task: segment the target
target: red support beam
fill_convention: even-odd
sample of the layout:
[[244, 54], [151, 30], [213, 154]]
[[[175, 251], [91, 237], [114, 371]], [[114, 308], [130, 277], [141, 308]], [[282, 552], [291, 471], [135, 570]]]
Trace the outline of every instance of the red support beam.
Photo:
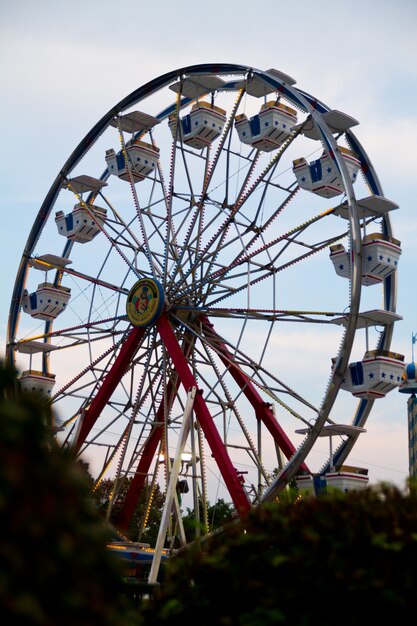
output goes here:
[[[233, 356], [229, 351], [226, 345], [220, 341], [220, 337], [216, 333], [212, 324], [206, 317], [202, 318], [203, 326], [203, 332], [216, 340], [216, 352], [245, 396], [253, 407], [255, 411], [256, 418], [263, 422], [277, 444], [280, 448], [287, 459], [291, 458], [296, 450], [290, 439], [277, 421], [270, 404], [264, 401], [249, 377], [234, 362]], [[307, 465], [303, 462], [299, 468], [304, 472], [309, 472]]]
[[[143, 489], [149, 470], [151, 464], [164, 431], [165, 411], [166, 402], [164, 396], [156, 413], [154, 427], [145, 443], [140, 460], [126, 496], [116, 524], [120, 530], [126, 531], [133, 515], [142, 489]], [[177, 390], [179, 384], [179, 380], [175, 386], [169, 381], [166, 394], [168, 407], [171, 405], [174, 394]]]
[[[237, 511], [240, 516], [244, 517], [250, 509], [250, 503], [241, 483], [237, 471], [233, 466], [224, 444], [217, 430], [212, 417], [201, 394], [197, 392], [194, 403], [194, 409], [212, 453], [216, 461]], [[187, 361], [175, 336], [167, 317], [163, 313], [157, 323], [157, 328], [166, 348], [175, 367], [181, 382], [186, 391], [195, 386], [198, 390], [198, 385], [190, 369]]]
[[100, 388], [85, 413], [83, 419], [74, 447], [77, 453], [82, 446], [102, 411], [108, 402], [121, 379], [127, 370], [138, 348], [140, 341], [144, 335], [145, 329], [140, 327], [133, 327], [129, 334], [123, 343], [119, 352], [113, 364], [107, 373]]
[[[116, 523], [116, 526], [122, 531], [127, 531], [129, 523], [132, 518], [147, 477], [153, 459], [163, 434], [165, 421], [167, 417], [165, 413], [165, 408], [169, 412], [176, 393], [177, 393], [180, 382], [178, 376], [174, 383], [169, 380], [164, 396], [156, 413], [154, 421], [154, 427], [144, 445], [141, 457], [138, 464], [135, 474], [130, 485]], [[191, 350], [192, 343], [186, 343], [185, 354], [188, 355]]]
[[127, 531], [130, 521], [132, 518], [142, 489], [148, 474], [150, 466], [162, 437], [164, 430], [162, 425], [157, 425], [153, 429], [146, 442], [134, 477], [130, 485], [115, 525], [122, 531]]

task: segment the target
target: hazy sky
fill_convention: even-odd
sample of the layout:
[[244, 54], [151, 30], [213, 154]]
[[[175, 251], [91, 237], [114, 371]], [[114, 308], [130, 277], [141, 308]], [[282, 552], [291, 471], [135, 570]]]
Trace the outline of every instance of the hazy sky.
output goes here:
[[[11, 292], [25, 241], [42, 201], [65, 160], [89, 129], [117, 102], [150, 79], [174, 69], [203, 62], [225, 62], [245, 64], [264, 70], [274, 67], [297, 79], [297, 87], [317, 96], [328, 105], [347, 113], [361, 122], [355, 131], [375, 166], [386, 197], [401, 205], [393, 217], [394, 234], [402, 243], [397, 311], [405, 319], [396, 325], [392, 349], [411, 359], [411, 333], [417, 330], [416, 310], [417, 228], [416, 177], [417, 113], [417, 4], [412, 0], [321, 0], [290, 3], [270, 0], [260, 2], [215, 0], [206, 3], [162, 0], [158, 2], [89, 0], [64, 3], [44, 0], [0, 0], [0, 121], [2, 149], [0, 159], [1, 253], [1, 288], [0, 335], [4, 346]], [[352, 463], [370, 468], [371, 478], [392, 480], [402, 484], [408, 474], [406, 414], [406, 397], [394, 391], [384, 400], [377, 401], [365, 435], [350, 457]]]

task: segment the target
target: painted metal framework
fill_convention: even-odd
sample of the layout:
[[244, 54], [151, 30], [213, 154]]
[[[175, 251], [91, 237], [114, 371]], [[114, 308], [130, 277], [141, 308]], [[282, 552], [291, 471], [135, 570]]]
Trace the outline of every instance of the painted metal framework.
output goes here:
[[[112, 472], [120, 485], [125, 476], [133, 478], [118, 523], [126, 529], [142, 489], [151, 493], [163, 470], [169, 486], [171, 449], [178, 449], [176, 443], [190, 389], [196, 389], [187, 443], [193, 454], [192, 466], [195, 505], [207, 499], [207, 472], [217, 467], [226, 489], [240, 516], [256, 503], [274, 499], [300, 471], [308, 471], [308, 458], [324, 425], [339, 420], [334, 413], [343, 378], [356, 340], [361, 298], [361, 236], [374, 219], [359, 219], [355, 190], [338, 146], [341, 140], [358, 156], [367, 194], [383, 196], [381, 185], [364, 149], [349, 127], [339, 133], [326, 123], [327, 106], [299, 88], [284, 74], [231, 64], [206, 64], [177, 69], [147, 83], [116, 104], [85, 136], [59, 172], [36, 217], [23, 252], [11, 300], [6, 360], [19, 365], [26, 351], [36, 353], [36, 343], [43, 343], [40, 371], [61, 373], [52, 400], [59, 421], [59, 440], [90, 460], [100, 458], [97, 481]], [[307, 283], [293, 283], [293, 289], [306, 292], [305, 308], [285, 308], [280, 290], [281, 276], [301, 267], [307, 282], [321, 281], [320, 271], [308, 263], [327, 254], [331, 244], [345, 239], [351, 252], [351, 274], [342, 299], [331, 307], [311, 308]], [[305, 153], [308, 140], [303, 133], [310, 123], [316, 130], [315, 146], [328, 151], [343, 184], [348, 220], [336, 218], [334, 205], [323, 199], [318, 211], [303, 211], [312, 202], [309, 193], [301, 192], [289, 171], [298, 144]], [[300, 121], [277, 151], [269, 155], [236, 141], [235, 116], [262, 103], [262, 92], [296, 108]], [[299, 347], [285, 355], [275, 353], [274, 341], [286, 327], [303, 326], [303, 332], [337, 328], [332, 321], [342, 315], [345, 321], [323, 381], [321, 403], [309, 400], [303, 372], [316, 368], [316, 362], [307, 363]], [[21, 312], [22, 294], [32, 286], [40, 267], [53, 277], [54, 286], [69, 283], [83, 305], [74, 300], [70, 325], [66, 311], [55, 320], [31, 326]], [[84, 244], [62, 239], [55, 229], [52, 207], [68, 209], [67, 196], [84, 206], [93, 218], [92, 202], [106, 206], [107, 217], [95, 239]], [[201, 151], [187, 145], [181, 134], [181, 118], [196, 101], [203, 100], [219, 107], [224, 101], [226, 121], [219, 138]], [[147, 328], [131, 326], [123, 304], [133, 284], [141, 278], [158, 279], [167, 298], [161, 315]], [[107, 169], [84, 189], [79, 178], [99, 166], [89, 155], [111, 137], [128, 169], [123, 183]], [[127, 155], [133, 140], [144, 139], [161, 150], [156, 170], [137, 181]], [[384, 309], [396, 312], [396, 273], [383, 281]], [[335, 466], [345, 462], [358, 435], [343, 437], [331, 456]], [[363, 429], [374, 401], [362, 398], [353, 411], [351, 424]], [[377, 349], [389, 350], [394, 324], [386, 323], [377, 335]], [[286, 365], [292, 361], [300, 363], [299, 387], [286, 381]], [[383, 235], [393, 236], [389, 216], [386, 212], [376, 220]], [[300, 423], [308, 426], [307, 435], [296, 445], [292, 434]], [[41, 259], [44, 253], [53, 253], [72, 264]], [[146, 116], [125, 117], [137, 108], [153, 115], [150, 123]]]

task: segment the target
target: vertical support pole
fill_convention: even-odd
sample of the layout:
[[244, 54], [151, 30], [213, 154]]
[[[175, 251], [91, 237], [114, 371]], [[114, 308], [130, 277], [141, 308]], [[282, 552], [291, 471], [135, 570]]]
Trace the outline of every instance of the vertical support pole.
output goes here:
[[[257, 432], [258, 454], [261, 461], [262, 463], [262, 435], [261, 420], [257, 420]], [[263, 489], [262, 480], [262, 473], [260, 467], [258, 467], [258, 490], [259, 498], [262, 494], [262, 487]]]
[[195, 518], [195, 538], [198, 539], [200, 538], [200, 505], [198, 496], [197, 479], [197, 464], [196, 457], [195, 434], [193, 424], [191, 424], [191, 435], [190, 439], [191, 445], [191, 451], [192, 457], [191, 461], [192, 475], [192, 480], [193, 498]]
[[329, 439], [329, 449], [330, 447], [329, 454], [329, 461], [330, 471], [333, 472], [335, 471], [334, 463], [333, 452], [332, 436], [330, 434]]
[[177, 482], [181, 467], [181, 458], [190, 429], [191, 418], [196, 392], [196, 387], [192, 387], [188, 392], [187, 402], [185, 407], [183, 420], [178, 441], [175, 457], [172, 467], [160, 526], [157, 539], [151, 568], [149, 576], [149, 583], [154, 584], [156, 583], [161, 561], [162, 550], [164, 545], [170, 516], [174, 502], [177, 509], [177, 513], [179, 513], [179, 504], [176, 495], [176, 490]]
[[[277, 457], [278, 468], [280, 472], [283, 470], [284, 466], [284, 461], [282, 452], [277, 441], [274, 440], [276, 453]], [[273, 414], [276, 420], [276, 418], [275, 405], [272, 405], [271, 408]]]
[[173, 503], [175, 512], [176, 520], [178, 527], [178, 533], [180, 541], [182, 547], [186, 547], [186, 539], [184, 527], [180, 507], [180, 503], [177, 492], [175, 490], [174, 494]]

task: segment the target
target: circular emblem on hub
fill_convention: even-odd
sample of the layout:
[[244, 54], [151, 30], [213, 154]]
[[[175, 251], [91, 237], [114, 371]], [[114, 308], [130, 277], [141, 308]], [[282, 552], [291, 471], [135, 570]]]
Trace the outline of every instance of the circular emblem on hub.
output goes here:
[[153, 279], [144, 278], [135, 283], [129, 294], [127, 301], [126, 309], [129, 320], [134, 326], [143, 327], [149, 326], [158, 318], [162, 311], [164, 304], [164, 293], [162, 287], [159, 282]]

